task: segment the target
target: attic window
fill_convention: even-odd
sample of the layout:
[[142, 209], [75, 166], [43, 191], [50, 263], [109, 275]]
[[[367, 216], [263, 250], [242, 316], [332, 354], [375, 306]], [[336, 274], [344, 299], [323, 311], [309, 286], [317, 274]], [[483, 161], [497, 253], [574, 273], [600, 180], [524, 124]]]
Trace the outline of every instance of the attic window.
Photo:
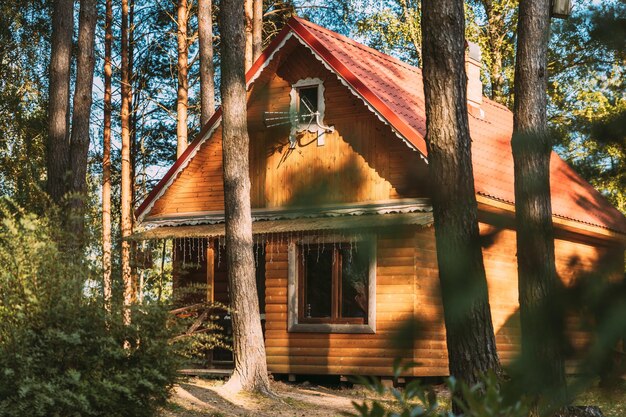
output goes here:
[[307, 78], [298, 81], [292, 85], [290, 97], [291, 97], [290, 113], [297, 116], [296, 121], [292, 126], [290, 137], [291, 147], [295, 149], [297, 133], [306, 132], [317, 133], [317, 146], [323, 146], [325, 142], [325, 133], [331, 132], [335, 129], [324, 124], [325, 101], [324, 98], [324, 85], [322, 80], [317, 78]]
[[303, 87], [297, 89], [298, 101], [298, 115], [300, 124], [310, 124], [315, 122], [316, 113], [318, 112], [318, 103], [319, 85]]

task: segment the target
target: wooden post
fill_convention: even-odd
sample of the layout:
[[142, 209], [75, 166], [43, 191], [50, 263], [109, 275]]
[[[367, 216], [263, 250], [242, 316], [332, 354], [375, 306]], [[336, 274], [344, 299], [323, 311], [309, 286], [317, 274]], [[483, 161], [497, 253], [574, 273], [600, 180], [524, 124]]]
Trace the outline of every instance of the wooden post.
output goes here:
[[214, 255], [214, 250], [211, 244], [211, 240], [209, 238], [208, 242], [206, 255], [207, 269], [207, 302], [213, 302], [215, 294], [214, 288], [215, 278]]

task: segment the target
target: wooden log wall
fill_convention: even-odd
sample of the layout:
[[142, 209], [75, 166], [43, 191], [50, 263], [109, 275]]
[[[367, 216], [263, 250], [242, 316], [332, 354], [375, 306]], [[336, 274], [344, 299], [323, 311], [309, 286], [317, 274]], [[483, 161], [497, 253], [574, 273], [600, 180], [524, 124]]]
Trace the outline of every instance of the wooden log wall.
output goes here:
[[[447, 350], [438, 276], [434, 228], [424, 228], [414, 231], [379, 234], [377, 245], [377, 330], [375, 334], [299, 333], [287, 331], [288, 244], [286, 239], [268, 245], [266, 257], [266, 342], [269, 371], [276, 373], [360, 375], [367, 374], [383, 376], [391, 374], [394, 359], [400, 357], [420, 364], [406, 375], [421, 376], [448, 376]], [[485, 223], [480, 223], [481, 234], [490, 236], [489, 243], [483, 249], [495, 333], [499, 354], [503, 363], [507, 364], [518, 355], [520, 342], [515, 233], [509, 228], [496, 228]], [[570, 284], [575, 277], [609, 262], [619, 271], [620, 256], [613, 248], [569, 236], [559, 236], [555, 242], [558, 272], [565, 284]], [[409, 341], [409, 350], [398, 345], [397, 337], [404, 321], [414, 316], [420, 324], [415, 340]], [[577, 329], [575, 320], [571, 320], [570, 336], [576, 345], [584, 346], [589, 336]], [[573, 267], [572, 259], [576, 259], [578, 266]]]
[[377, 244], [378, 255], [376, 303], [377, 313], [376, 334], [301, 333], [287, 332], [288, 239], [268, 243], [266, 255], [266, 349], [269, 370], [274, 373], [317, 374], [362, 375], [391, 375], [394, 358], [401, 357], [412, 360], [412, 346], [402, 349], [396, 345], [395, 340], [404, 320], [412, 317], [414, 308], [414, 288], [415, 266], [414, 261], [415, 234], [403, 232], [394, 236], [380, 235]]

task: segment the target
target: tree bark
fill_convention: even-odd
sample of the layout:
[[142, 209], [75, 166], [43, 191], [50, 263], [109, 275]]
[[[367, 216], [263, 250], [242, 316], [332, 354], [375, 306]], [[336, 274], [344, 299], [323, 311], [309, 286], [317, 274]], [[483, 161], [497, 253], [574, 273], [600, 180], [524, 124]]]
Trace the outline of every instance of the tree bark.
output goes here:
[[462, 0], [441, 0], [437, 2], [422, 0], [423, 68], [427, 123], [427, 140], [438, 263], [446, 329], [450, 374], [470, 385], [478, 382], [481, 375], [490, 370], [501, 373], [494, 335], [477, 220], [477, 206], [474, 187], [467, 105], [467, 84], [464, 66], [464, 4]]
[[129, 0], [122, 0], [121, 37], [121, 140], [122, 144], [121, 153], [121, 233], [122, 237], [121, 250], [121, 259], [123, 290], [123, 302], [125, 309], [124, 318], [126, 323], [130, 323], [130, 312], [129, 307], [133, 300], [133, 291], [132, 272], [130, 260], [130, 242], [126, 239], [132, 234], [132, 179], [130, 150], [131, 146], [130, 123], [130, 108], [132, 97], [132, 92], [130, 84], [129, 55], [129, 4]]
[[106, 0], [105, 23], [105, 38], [104, 75], [104, 119], [103, 142], [102, 207], [103, 283], [103, 292], [105, 308], [107, 311], [111, 311], [111, 290], [112, 286], [111, 277], [111, 253], [112, 249], [111, 238], [111, 132], [112, 106], [112, 44], [113, 40], [112, 27], [113, 21], [112, 0]]
[[564, 365], [559, 338], [563, 330], [563, 323], [551, 309], [558, 301], [558, 290], [560, 282], [556, 273], [550, 187], [550, 173], [551, 141], [548, 133], [546, 112], [547, 102], [547, 54], [550, 18], [550, 0], [520, 0], [519, 7], [518, 38], [515, 74], [514, 127], [512, 145], [514, 164], [519, 296], [522, 339], [522, 359], [540, 372], [533, 372], [528, 386], [538, 386], [548, 391], [557, 391], [558, 397], [552, 392], [549, 401], [560, 401], [565, 388]]
[[253, 0], [244, 0], [245, 14], [245, 71], [247, 72], [252, 65], [253, 61], [253, 13]]
[[97, 7], [96, 0], [81, 0], [80, 5], [78, 45], [78, 55], [76, 67], [76, 80], [73, 104], [72, 127], [70, 146], [70, 160], [71, 176], [70, 191], [72, 192], [71, 203], [72, 214], [71, 227], [76, 239], [75, 247], [82, 249], [85, 243], [84, 229], [85, 221], [84, 209], [87, 197], [87, 176], [88, 153], [90, 141], [90, 124], [95, 58], [95, 35], [97, 20]]
[[212, 0], [198, 0], [198, 31], [199, 43], [200, 65], [200, 83], [201, 105], [201, 123], [203, 127], [206, 124], [215, 111], [215, 94], [214, 75], [213, 52], [213, 37], [212, 4]]
[[254, 63], [261, 54], [263, 49], [263, 0], [253, 0], [253, 11], [252, 34], [253, 38], [252, 43], [252, 63]]
[[60, 204], [67, 189], [67, 177], [70, 164], [69, 128], [70, 66], [71, 68], [74, 0], [69, 0], [53, 0], [52, 23], [51, 54], [49, 72], [48, 136], [47, 147], [47, 191], [53, 202]]
[[187, 147], [188, 143], [188, 129], [187, 125], [188, 107], [188, 40], [187, 36], [188, 8], [187, 0], [179, 0], [177, 8], [177, 28], [178, 60], [177, 64], [178, 72], [177, 116], [177, 157], [180, 157]]
[[246, 36], [244, 29], [244, 11], [239, 0], [223, 0], [220, 9], [220, 18], [222, 73], [221, 91], [223, 107], [223, 163], [228, 280], [231, 290], [231, 302], [233, 309], [233, 347], [235, 362], [235, 369], [227, 385], [234, 390], [258, 391], [267, 394], [270, 390], [257, 294], [254, 263], [250, 198], [249, 157], [249, 138], [247, 130], [247, 103], [243, 54]]

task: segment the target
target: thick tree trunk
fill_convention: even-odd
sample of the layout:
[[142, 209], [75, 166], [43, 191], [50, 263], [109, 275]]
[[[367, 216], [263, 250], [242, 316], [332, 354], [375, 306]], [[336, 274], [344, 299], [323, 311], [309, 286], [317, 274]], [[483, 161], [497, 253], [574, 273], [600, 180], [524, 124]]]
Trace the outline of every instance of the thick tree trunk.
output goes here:
[[71, 228], [76, 237], [76, 247], [80, 249], [85, 243], [84, 229], [85, 219], [84, 207], [87, 199], [87, 184], [86, 177], [87, 173], [88, 153], [90, 141], [90, 124], [95, 58], [95, 33], [97, 21], [97, 7], [96, 0], [81, 0], [80, 5], [78, 45], [78, 53], [76, 69], [76, 80], [73, 104], [72, 127], [70, 146], [70, 159], [71, 177], [70, 190], [72, 194], [71, 205], [72, 211]]
[[112, 44], [113, 40], [112, 29], [113, 20], [112, 5], [112, 0], [106, 0], [105, 23], [105, 38], [104, 75], [104, 119], [103, 142], [102, 207], [103, 283], [103, 291], [105, 307], [107, 311], [111, 311], [111, 291], [112, 287], [111, 276], [112, 263], [111, 256], [112, 247], [111, 240], [111, 132], [112, 106]]
[[222, 0], [220, 11], [222, 74], [221, 88], [223, 108], [223, 161], [228, 279], [231, 291], [231, 302], [233, 309], [233, 346], [235, 361], [234, 372], [228, 384], [234, 390], [242, 389], [250, 391], [269, 392], [269, 383], [257, 294], [253, 250], [251, 210], [250, 204], [249, 153], [249, 139], [247, 129], [247, 107], [243, 53], [245, 46], [245, 38], [243, 8], [240, 0]]
[[125, 314], [124, 318], [126, 323], [130, 323], [130, 312], [129, 307], [133, 300], [133, 291], [132, 272], [130, 260], [130, 242], [126, 239], [132, 234], [132, 179], [130, 150], [131, 146], [130, 121], [130, 108], [132, 97], [130, 82], [129, 57], [129, 4], [129, 0], [122, 0], [121, 37], [121, 138], [122, 145], [121, 152], [121, 231], [122, 238], [121, 249], [121, 259], [123, 290], [123, 303], [125, 307]]
[[53, 202], [60, 204], [67, 189], [68, 173], [70, 165], [69, 126], [70, 69], [71, 65], [72, 47], [74, 0], [55, 0], [53, 3], [52, 22], [51, 55], [49, 71], [49, 95], [48, 114], [49, 120], [47, 150], [47, 191]]
[[447, 337], [450, 374], [468, 384], [475, 384], [486, 371], [492, 370], [499, 374], [501, 370], [496, 348], [479, 236], [471, 154], [471, 141], [469, 133], [466, 82], [464, 66], [464, 4], [462, 0], [441, 0], [436, 2], [423, 0], [422, 28], [423, 40], [424, 84], [426, 104], [428, 156], [429, 160], [438, 262]]
[[254, 17], [253, 6], [253, 0], [244, 0], [245, 16], [245, 72], [252, 66], [253, 60], [253, 21]]
[[188, 129], [187, 125], [188, 109], [188, 40], [187, 36], [188, 8], [187, 0], [178, 0], [177, 13], [177, 23], [178, 29], [177, 33], [178, 55], [177, 67], [178, 71], [177, 117], [177, 158], [186, 150], [188, 143]]
[[[550, 11], [550, 0], [521, 0], [519, 6], [518, 40], [515, 75], [514, 126], [512, 145], [514, 161], [516, 218], [520, 313], [522, 336], [522, 357], [539, 373], [532, 373], [535, 380], [528, 381], [528, 386], [552, 390], [562, 393], [565, 386], [564, 364], [559, 342], [563, 324], [551, 310], [551, 305], [556, 304], [560, 282], [556, 273], [550, 187], [550, 172], [551, 142], [547, 128], [546, 116], [547, 96], [547, 50], [549, 37]], [[551, 399], [561, 400], [551, 393]]]
[[198, 5], [198, 31], [199, 43], [200, 65], [200, 83], [201, 105], [201, 123], [203, 127], [206, 124], [215, 111], [215, 92], [214, 75], [213, 52], [213, 37], [212, 4], [212, 0], [199, 0]]
[[252, 34], [253, 38], [252, 45], [252, 63], [254, 63], [261, 53], [263, 48], [263, 0], [253, 0], [253, 11]]

